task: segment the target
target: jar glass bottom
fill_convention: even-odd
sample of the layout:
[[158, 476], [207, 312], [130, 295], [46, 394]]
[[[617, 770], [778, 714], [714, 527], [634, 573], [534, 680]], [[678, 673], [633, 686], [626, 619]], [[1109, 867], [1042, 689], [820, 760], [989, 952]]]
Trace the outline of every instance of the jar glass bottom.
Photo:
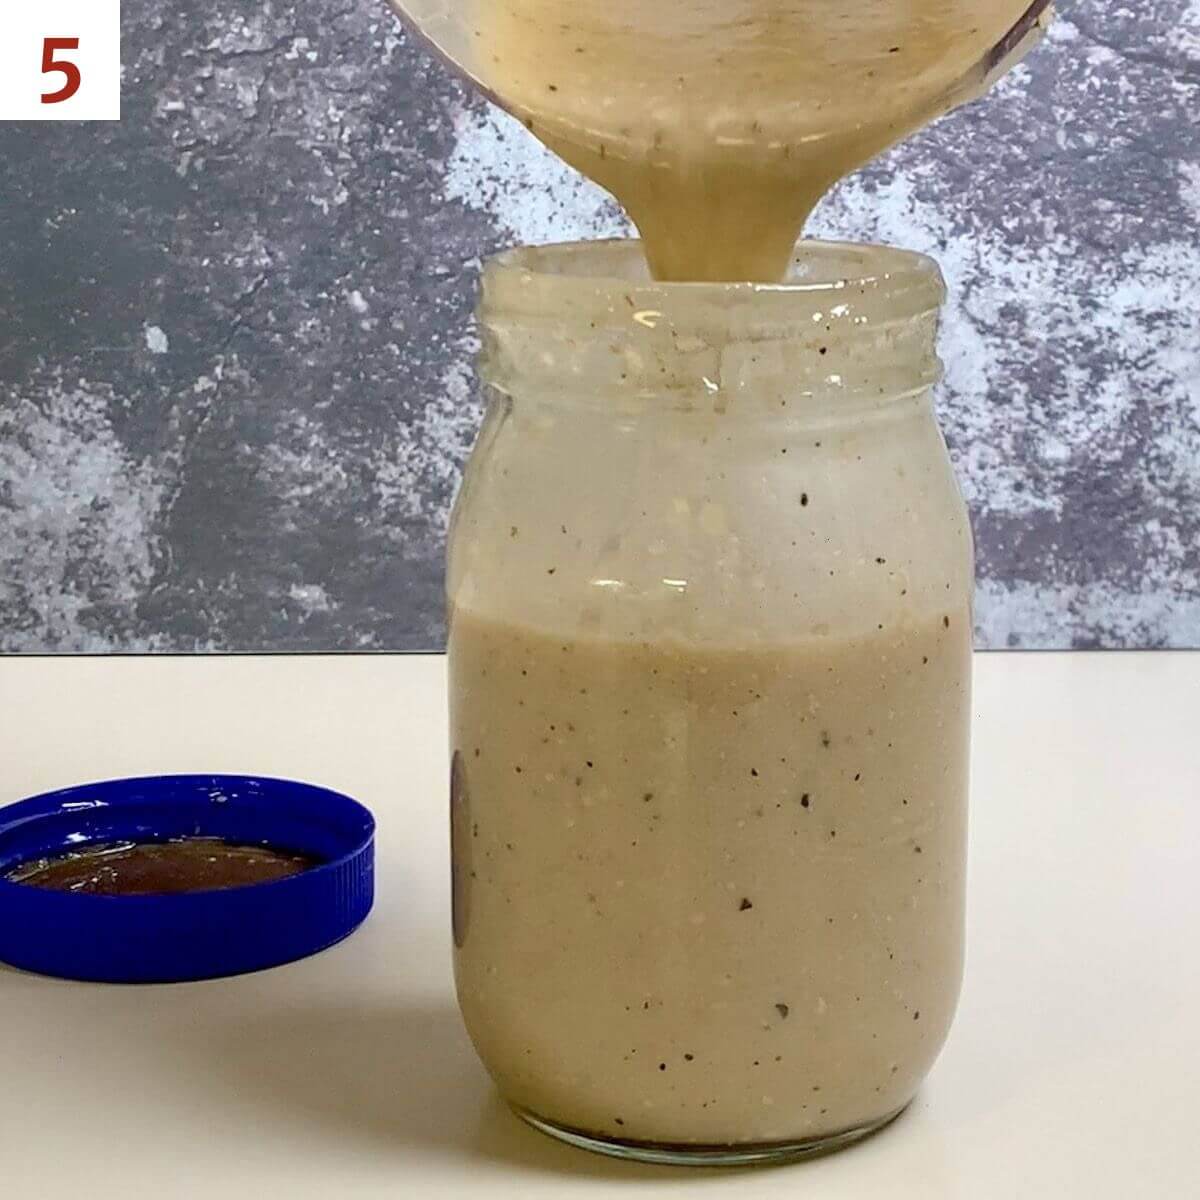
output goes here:
[[573, 1146], [620, 1159], [663, 1165], [723, 1167], [782, 1164], [819, 1156], [839, 1150], [874, 1134], [898, 1118], [908, 1103], [882, 1118], [848, 1130], [804, 1140], [772, 1143], [736, 1145], [702, 1145], [650, 1143], [609, 1139], [562, 1126], [514, 1105], [513, 1110], [522, 1120], [541, 1132]]

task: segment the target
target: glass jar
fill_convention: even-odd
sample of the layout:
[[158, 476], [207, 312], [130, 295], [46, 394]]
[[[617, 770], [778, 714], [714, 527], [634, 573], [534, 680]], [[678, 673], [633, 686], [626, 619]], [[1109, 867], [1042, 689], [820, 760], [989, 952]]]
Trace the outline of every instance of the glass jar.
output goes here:
[[454, 928], [459, 1003], [476, 1048], [509, 1103], [535, 1126], [589, 1148], [660, 1161], [747, 1162], [794, 1156], [848, 1142], [885, 1124], [907, 1104], [941, 1048], [957, 1001], [962, 963], [973, 569], [969, 521], [931, 405], [942, 280], [932, 260], [887, 248], [806, 242], [785, 285], [656, 283], [647, 279], [636, 242], [522, 248], [493, 259], [483, 275], [481, 371], [491, 402], [456, 505], [449, 550]]

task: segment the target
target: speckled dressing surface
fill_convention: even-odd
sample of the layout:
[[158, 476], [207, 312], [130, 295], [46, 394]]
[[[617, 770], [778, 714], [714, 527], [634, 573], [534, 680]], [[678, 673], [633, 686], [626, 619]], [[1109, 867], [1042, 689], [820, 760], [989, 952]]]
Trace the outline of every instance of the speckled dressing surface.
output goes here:
[[[474, 285], [480, 257], [507, 244], [619, 233], [626, 227], [610, 200], [559, 165], [512, 122], [468, 96], [401, 33], [388, 10], [368, 0], [162, 5], [125, 0], [123, 118], [119, 124], [0, 124], [0, 648], [5, 651], [426, 649], [442, 645], [441, 554], [448, 505], [480, 412], [470, 376]], [[953, 289], [944, 329], [943, 419], [974, 515], [979, 548], [978, 642], [987, 647], [1200, 646], [1200, 242], [1200, 0], [1065, 0], [1049, 42], [985, 101], [951, 117], [840, 188], [817, 213], [816, 234], [883, 240], [936, 254]]]

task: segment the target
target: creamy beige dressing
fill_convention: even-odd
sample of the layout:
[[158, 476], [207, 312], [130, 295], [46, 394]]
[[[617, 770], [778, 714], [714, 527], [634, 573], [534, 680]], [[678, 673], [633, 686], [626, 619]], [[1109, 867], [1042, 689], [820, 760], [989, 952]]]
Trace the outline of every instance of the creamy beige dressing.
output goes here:
[[780, 280], [796, 240], [815, 204], [834, 183], [893, 143], [979, 91], [1036, 39], [1037, 29], [1014, 30], [1030, 0], [901, 0], [847, 3], [810, 0], [475, 0], [466, 67], [563, 158], [614, 193], [639, 228], [654, 276], [669, 280]]
[[940, 1050], [953, 1013], [961, 970], [970, 614], [958, 606], [925, 621], [848, 639], [813, 639], [756, 650], [570, 639], [456, 611], [452, 625], [451, 686], [455, 747], [453, 823], [458, 992], [469, 1030], [511, 1102], [570, 1127], [605, 1137], [677, 1144], [763, 1143], [819, 1137], [883, 1120], [906, 1102]]

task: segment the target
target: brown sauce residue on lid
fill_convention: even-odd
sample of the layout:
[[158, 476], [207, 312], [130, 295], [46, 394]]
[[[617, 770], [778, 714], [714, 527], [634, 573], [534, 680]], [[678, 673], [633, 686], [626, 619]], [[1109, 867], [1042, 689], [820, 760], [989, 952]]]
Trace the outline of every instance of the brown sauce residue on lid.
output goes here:
[[92, 846], [22, 864], [4, 877], [9, 881], [49, 890], [110, 896], [164, 895], [224, 889], [269, 882], [295, 875], [321, 864], [312, 856], [261, 846], [232, 844], [215, 838], [196, 837], [162, 842], [123, 842]]

